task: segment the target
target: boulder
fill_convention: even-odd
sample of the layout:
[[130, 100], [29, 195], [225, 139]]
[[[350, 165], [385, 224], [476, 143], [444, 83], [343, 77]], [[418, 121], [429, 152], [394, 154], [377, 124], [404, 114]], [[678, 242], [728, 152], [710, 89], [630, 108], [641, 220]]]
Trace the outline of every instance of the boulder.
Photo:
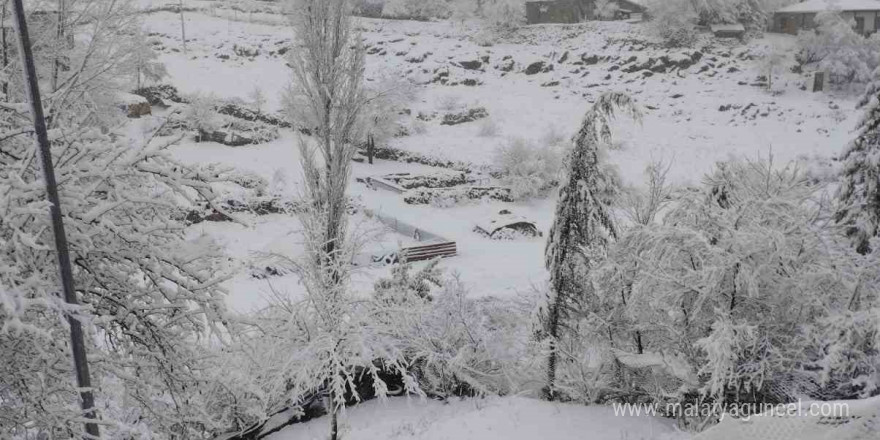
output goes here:
[[471, 60], [467, 61], [459, 61], [458, 64], [459, 65], [463, 68], [467, 70], [479, 70], [482, 66], [482, 62], [479, 60]]
[[553, 70], [553, 64], [548, 64], [543, 61], [538, 61], [532, 63], [528, 65], [524, 71], [525, 75], [533, 75], [539, 73], [545, 73]]

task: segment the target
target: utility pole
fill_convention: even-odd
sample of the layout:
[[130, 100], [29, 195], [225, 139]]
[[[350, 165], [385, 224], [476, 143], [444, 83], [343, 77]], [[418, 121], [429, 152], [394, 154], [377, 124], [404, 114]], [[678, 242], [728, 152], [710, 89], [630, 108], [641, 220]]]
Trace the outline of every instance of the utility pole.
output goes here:
[[[67, 240], [61, 214], [59, 197], [38, 83], [22, 0], [11, 0], [13, 5], [14, 21], [17, 32], [25, 85], [31, 109], [47, 194], [50, 205], [50, 214], [65, 301], [72, 305], [78, 305], [73, 279]], [[82, 326], [78, 319], [69, 314], [67, 318], [70, 327], [72, 352], [76, 373], [77, 385], [80, 390], [81, 404], [84, 415], [89, 420], [85, 422], [85, 433], [95, 438], [100, 438], [99, 426], [95, 423], [94, 398], [91, 390], [90, 375], [85, 350]]]
[[181, 28], [181, 36], [182, 40], [183, 52], [185, 54], [187, 53], [186, 44], [185, 24], [184, 17], [183, 0], [179, 0], [179, 12]]

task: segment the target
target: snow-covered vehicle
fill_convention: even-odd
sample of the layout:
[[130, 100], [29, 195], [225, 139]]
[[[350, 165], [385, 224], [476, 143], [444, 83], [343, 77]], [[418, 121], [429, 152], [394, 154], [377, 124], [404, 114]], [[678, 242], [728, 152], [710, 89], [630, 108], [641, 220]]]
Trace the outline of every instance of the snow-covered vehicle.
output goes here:
[[523, 216], [514, 214], [507, 210], [502, 210], [496, 215], [476, 224], [474, 231], [492, 239], [504, 240], [515, 239], [519, 237], [539, 237], [543, 235], [535, 223], [535, 222]]

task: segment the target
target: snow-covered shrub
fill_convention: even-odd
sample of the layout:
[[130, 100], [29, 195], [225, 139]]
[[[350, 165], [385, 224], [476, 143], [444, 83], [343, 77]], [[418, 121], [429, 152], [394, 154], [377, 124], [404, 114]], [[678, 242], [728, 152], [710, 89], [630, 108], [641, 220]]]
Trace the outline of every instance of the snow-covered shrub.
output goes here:
[[526, 23], [525, 4], [524, 0], [485, 0], [482, 5], [481, 14], [484, 20], [496, 31], [506, 32], [514, 30]]
[[409, 132], [402, 122], [404, 114], [403, 109], [416, 98], [416, 90], [410, 82], [403, 80], [391, 78], [382, 78], [368, 87], [366, 92], [370, 97], [360, 119], [362, 127], [360, 131], [366, 136], [365, 142], [371, 139], [374, 143], [385, 144], [390, 138]]
[[544, 196], [552, 188], [557, 185], [559, 175], [562, 165], [563, 149], [553, 145], [539, 146], [520, 138], [514, 138], [508, 143], [496, 149], [493, 165], [502, 175], [501, 180], [503, 184], [510, 187], [513, 198], [519, 200]]
[[409, 19], [424, 20], [438, 18], [448, 18], [451, 13], [451, 8], [449, 4], [446, 0], [385, 0], [382, 11], [382, 15], [386, 17]]
[[413, 119], [409, 124], [409, 131], [417, 135], [425, 135], [428, 131], [428, 124], [422, 120]]
[[567, 148], [570, 138], [558, 125], [550, 124], [545, 129], [540, 140], [544, 145], [556, 147]]
[[616, 1], [611, 0], [595, 0], [595, 9], [597, 17], [604, 20], [609, 20], [615, 18], [617, 11], [620, 9]]
[[387, 324], [412, 363], [421, 389], [429, 395], [440, 396], [486, 394], [505, 394], [517, 391], [534, 376], [537, 353], [530, 341], [528, 318], [530, 306], [507, 299], [488, 298], [482, 299], [471, 298], [466, 288], [456, 275], [443, 276], [437, 271], [435, 262], [410, 277], [408, 269], [395, 269], [391, 279], [380, 281], [376, 286], [376, 297], [408, 311], [395, 317]]
[[450, 112], [458, 110], [462, 107], [461, 96], [454, 94], [448, 94], [440, 98], [437, 103], [438, 109], [443, 111]]
[[663, 0], [654, 2], [650, 8], [651, 28], [654, 33], [663, 40], [666, 45], [672, 47], [690, 47], [695, 44], [697, 37], [697, 31], [695, 25], [698, 17], [688, 0]]
[[500, 128], [498, 123], [494, 119], [490, 118], [486, 118], [479, 124], [477, 133], [479, 137], [493, 137], [498, 136]]
[[211, 96], [200, 94], [196, 94], [188, 99], [190, 102], [189, 106], [185, 107], [182, 113], [183, 119], [190, 128], [202, 132], [212, 132], [220, 129], [224, 124], [223, 118], [216, 110], [218, 102], [218, 98]]
[[478, 3], [471, 0], [452, 0], [450, 6], [450, 19], [454, 22], [461, 24], [475, 17], [478, 11]]
[[817, 28], [800, 32], [797, 39], [798, 47], [797, 59], [802, 66], [815, 65], [818, 69], [828, 72], [833, 83], [865, 83], [871, 78], [871, 74], [880, 64], [880, 35], [876, 34], [866, 37], [856, 32], [851, 22], [846, 20], [839, 12], [827, 11], [816, 15], [815, 20]]
[[778, 169], [766, 162], [732, 161], [720, 163], [702, 187], [681, 190], [660, 222], [643, 222], [624, 231], [609, 251], [607, 261], [592, 279], [595, 294], [579, 328], [586, 334], [596, 334], [604, 357], [589, 370], [605, 390], [591, 389], [591, 394], [619, 400], [671, 398], [680, 401], [698, 396], [730, 402], [745, 398], [765, 402], [785, 402], [802, 395], [824, 399], [864, 397], [880, 393], [880, 352], [878, 348], [878, 255], [861, 256], [853, 251], [838, 229], [828, 221], [829, 212], [814, 188], [794, 166]]
[[783, 71], [788, 58], [789, 48], [783, 46], [778, 44], [771, 44], [760, 56], [757, 66], [759, 73], [767, 78], [767, 89], [772, 91], [774, 77]]
[[436, 207], [449, 207], [463, 203], [484, 200], [492, 200], [508, 202], [513, 201], [510, 188], [502, 187], [475, 187], [437, 188], [419, 188], [406, 191], [403, 196], [405, 203], [412, 204], [429, 204]]

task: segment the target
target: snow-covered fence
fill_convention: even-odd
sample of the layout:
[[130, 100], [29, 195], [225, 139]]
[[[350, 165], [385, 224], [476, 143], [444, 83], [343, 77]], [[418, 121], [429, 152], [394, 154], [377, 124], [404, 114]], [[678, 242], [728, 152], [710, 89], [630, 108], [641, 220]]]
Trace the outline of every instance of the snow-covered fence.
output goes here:
[[403, 245], [399, 251], [399, 255], [409, 261], [418, 261], [440, 257], [449, 257], [457, 255], [457, 246], [456, 242], [399, 220], [393, 217], [377, 213], [371, 210], [364, 210], [365, 214], [376, 219], [397, 233], [404, 236], [408, 237], [413, 240]]

